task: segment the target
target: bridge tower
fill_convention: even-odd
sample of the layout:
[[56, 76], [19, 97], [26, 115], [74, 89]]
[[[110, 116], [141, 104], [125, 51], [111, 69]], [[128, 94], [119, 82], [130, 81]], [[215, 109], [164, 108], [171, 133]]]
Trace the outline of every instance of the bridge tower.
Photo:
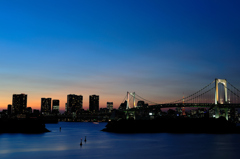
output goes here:
[[127, 92], [127, 108], [125, 109], [129, 109], [129, 92]]
[[[215, 82], [215, 106], [216, 104], [215, 109], [215, 118], [219, 118], [219, 107], [217, 106], [219, 103], [218, 87], [219, 82], [220, 83], [224, 85], [224, 93], [225, 103], [227, 103], [227, 80], [225, 79], [217, 79], [216, 77]], [[225, 112], [226, 118], [228, 121], [228, 110], [226, 108]]]
[[135, 108], [136, 107], [135, 102], [135, 92], [129, 94], [133, 97], [133, 108]]
[[227, 103], [227, 80], [225, 79], [217, 79], [216, 77], [215, 82], [215, 105], [219, 104], [218, 103], [218, 99], [219, 101], [218, 96], [219, 98], [218, 93], [218, 84], [220, 83], [224, 85], [224, 89], [225, 97], [224, 95], [225, 99], [225, 103]]
[[133, 98], [133, 107], [135, 108], [136, 107], [135, 102], [135, 92], [129, 93], [131, 92], [127, 92], [127, 109], [130, 109], [130, 103], [129, 103], [130, 101], [129, 96], [130, 98], [130, 94]]

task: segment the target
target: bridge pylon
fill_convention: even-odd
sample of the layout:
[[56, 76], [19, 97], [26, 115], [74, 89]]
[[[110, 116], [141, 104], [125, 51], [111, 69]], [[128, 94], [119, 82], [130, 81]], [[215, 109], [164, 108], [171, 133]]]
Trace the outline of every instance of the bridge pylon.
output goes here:
[[129, 109], [129, 92], [127, 92], [127, 105], [126, 109]]
[[130, 94], [133, 98], [133, 107], [135, 108], [136, 107], [135, 100], [135, 92], [129, 93], [131, 92], [127, 92], [127, 109], [130, 109], [130, 98], [129, 100]]
[[225, 79], [217, 79], [216, 77], [215, 82], [215, 104], [216, 106], [219, 102], [218, 99], [219, 101], [218, 88], [218, 84], [220, 83], [224, 85], [224, 91], [225, 99], [225, 103], [227, 103], [227, 80]]
[[[218, 106], [216, 106], [220, 103], [219, 101], [218, 86], [219, 82], [221, 84], [223, 84], [224, 88], [224, 97], [225, 101], [223, 102], [227, 103], [228, 99], [227, 101], [227, 80], [225, 79], [217, 79], [216, 77], [215, 82], [215, 106], [216, 104], [215, 109], [215, 118], [219, 118], [220, 110]], [[226, 119], [228, 119], [228, 111], [229, 110], [225, 109]]]

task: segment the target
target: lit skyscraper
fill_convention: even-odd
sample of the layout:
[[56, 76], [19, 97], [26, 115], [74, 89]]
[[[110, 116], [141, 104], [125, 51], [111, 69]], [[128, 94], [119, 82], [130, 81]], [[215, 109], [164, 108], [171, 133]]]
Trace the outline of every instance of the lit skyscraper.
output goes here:
[[41, 114], [48, 115], [51, 113], [51, 98], [41, 98]]
[[99, 96], [97, 95], [90, 95], [89, 98], [89, 110], [92, 112], [98, 112], [99, 110]]
[[72, 113], [75, 112], [75, 113], [81, 110], [82, 108], [83, 96], [81, 95], [70, 94], [68, 95], [67, 96], [67, 111], [68, 113]]
[[107, 108], [109, 111], [110, 113], [112, 111], [113, 107], [113, 102], [107, 102]]
[[52, 114], [58, 114], [59, 112], [59, 100], [56, 100], [56, 99], [52, 101]]
[[24, 113], [25, 110], [27, 106], [27, 95], [25, 94], [13, 94], [12, 105], [12, 110], [13, 114], [20, 114]]

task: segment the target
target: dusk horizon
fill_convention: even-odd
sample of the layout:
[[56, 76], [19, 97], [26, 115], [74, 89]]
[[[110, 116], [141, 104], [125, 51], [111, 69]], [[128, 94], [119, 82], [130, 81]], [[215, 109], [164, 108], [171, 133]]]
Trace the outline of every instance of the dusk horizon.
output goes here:
[[7, 109], [8, 104], [12, 104], [12, 95], [24, 93], [28, 95], [27, 106], [33, 109], [41, 110], [41, 98], [60, 99], [60, 110], [64, 112], [68, 94], [83, 95], [83, 109], [89, 109], [89, 95], [99, 95], [99, 108], [106, 108], [107, 102], [113, 102], [113, 107], [117, 109], [128, 92], [134, 92], [148, 100], [158, 103], [172, 102], [197, 91], [217, 78], [226, 79], [237, 88], [240, 88], [239, 60], [240, 56], [240, 18], [239, 1], [193, 1], [189, 0], [183, 1], [172, 0], [168, 1], [159, 1], [155, 0], [147, 1], [116, 1], [104, 0], [80, 1], [76, 0], [68, 1], [64, 0], [56, 1], [33, 1], [29, 0], [19, 1], [0, 1], [0, 77], [0, 110]]

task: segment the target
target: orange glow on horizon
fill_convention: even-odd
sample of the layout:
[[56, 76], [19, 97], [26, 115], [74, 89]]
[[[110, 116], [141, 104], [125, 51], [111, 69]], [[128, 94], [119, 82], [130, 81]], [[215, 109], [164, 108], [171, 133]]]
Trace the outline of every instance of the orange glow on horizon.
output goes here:
[[[53, 98], [49, 96], [37, 97], [29, 96], [28, 94], [27, 101], [27, 107], [31, 107], [33, 109], [41, 110], [41, 98], [45, 97], [47, 98], [58, 99], [60, 102], [59, 110], [62, 112], [66, 111], [65, 110], [65, 104], [67, 101], [67, 95], [64, 96], [66, 97], [58, 98]], [[113, 102], [113, 107], [117, 109], [122, 101], [120, 101], [116, 98], [112, 99], [100, 95], [99, 106], [99, 108], [106, 108], [107, 106], [107, 102]], [[1, 98], [0, 101], [0, 110], [7, 109], [7, 108], [10, 103], [12, 106], [12, 96], [5, 98]], [[87, 110], [88, 108], [89, 110], [89, 96], [83, 96], [83, 109]]]
[[[47, 98], [58, 99], [60, 102], [59, 110], [63, 113], [65, 110], [65, 104], [67, 101], [67, 95], [70, 94], [82, 95], [83, 97], [83, 109], [86, 109], [85, 110], [89, 109], [89, 95], [93, 95], [94, 94], [99, 95], [99, 108], [106, 108], [107, 106], [107, 102], [113, 102], [113, 108], [117, 109], [123, 101], [124, 95], [125, 97], [125, 92], [116, 92], [118, 93], [112, 92], [102, 92], [102, 90], [89, 90], [81, 91], [85, 93], [79, 93], [79, 91], [67, 89], [68, 90], [45, 91], [41, 91], [35, 92], [35, 90], [21, 91], [14, 91], [14, 93], [11, 91], [0, 92], [0, 111], [4, 110], [2, 109], [7, 109], [7, 107], [10, 103], [12, 106], [12, 98], [13, 94], [20, 94], [22, 93], [27, 94], [27, 107], [31, 107], [33, 109], [41, 110], [41, 98]], [[155, 100], [154, 99], [150, 99], [148, 100], [154, 101], [157, 103], [161, 103], [157, 101], [160, 100], [162, 104], [164, 101], [159, 99]], [[173, 101], [171, 99], [167, 98], [165, 98], [166, 102], [171, 101]], [[133, 105], [133, 103], [131, 103], [131, 108]], [[147, 91], [146, 94], [148, 94]], [[147, 97], [145, 98], [148, 99]]]

